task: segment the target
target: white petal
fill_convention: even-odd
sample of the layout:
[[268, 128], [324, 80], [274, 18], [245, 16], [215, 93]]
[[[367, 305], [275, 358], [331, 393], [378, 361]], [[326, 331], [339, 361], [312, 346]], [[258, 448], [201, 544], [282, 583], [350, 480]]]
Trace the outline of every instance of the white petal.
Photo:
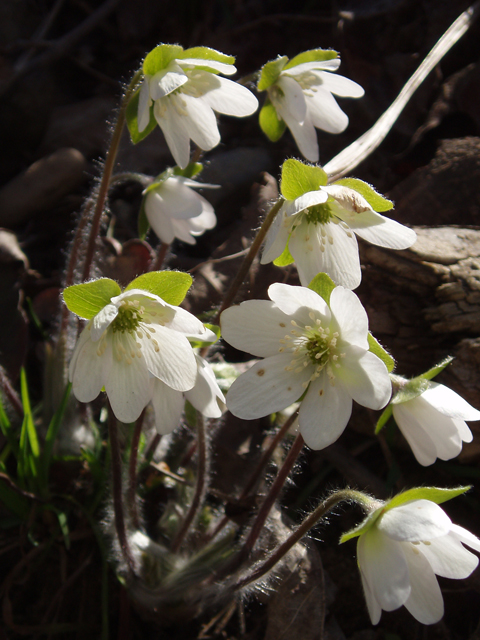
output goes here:
[[372, 591], [368, 582], [364, 577], [363, 571], [360, 570], [362, 584], [367, 605], [367, 606], [372, 624], [375, 625], [380, 621], [381, 615], [382, 610], [380, 605], [377, 601]]
[[153, 100], [157, 100], [168, 95], [183, 85], [188, 82], [188, 77], [178, 65], [173, 60], [167, 68], [160, 71], [155, 74], [149, 79], [150, 95]]
[[150, 95], [149, 82], [147, 78], [144, 78], [140, 89], [139, 96], [138, 112], [137, 114], [138, 128], [139, 132], [144, 131], [148, 124], [150, 119], [150, 112], [151, 100]]
[[206, 230], [211, 229], [215, 227], [217, 220], [213, 208], [207, 208], [207, 201], [205, 201], [205, 206], [204, 210], [200, 215], [185, 221], [189, 226], [190, 232], [194, 235], [201, 235]]
[[91, 332], [87, 325], [83, 331], [78, 341], [73, 354], [69, 369], [69, 378], [72, 383], [73, 391], [77, 399], [81, 402], [89, 402], [95, 399], [98, 395], [103, 387], [111, 366], [112, 360], [111, 350], [107, 344], [103, 355], [99, 355], [98, 350], [101, 343], [92, 341], [90, 336]]
[[266, 264], [273, 261], [282, 254], [286, 246], [290, 232], [289, 229], [290, 226], [282, 205], [282, 208], [275, 218], [267, 234], [261, 260], [261, 264]]
[[442, 617], [444, 612], [443, 599], [436, 577], [427, 560], [415, 546], [410, 544], [402, 544], [409, 571], [411, 586], [411, 591], [410, 596], [405, 603], [407, 610], [420, 622], [424, 624], [432, 624], [439, 621]]
[[185, 402], [183, 395], [180, 391], [174, 390], [156, 378], [153, 382], [152, 403], [155, 414], [155, 426], [158, 433], [164, 435], [172, 432], [179, 425]]
[[111, 369], [105, 382], [105, 389], [114, 413], [118, 420], [127, 423], [135, 421], [150, 400], [152, 391], [151, 382], [144, 359], [136, 357], [135, 339], [128, 332], [108, 335], [107, 339], [111, 344], [113, 354], [118, 352], [119, 346], [126, 350], [126, 355], [119, 360], [114, 357]]
[[321, 86], [315, 86], [316, 91], [312, 97], [306, 95], [307, 107], [308, 113], [314, 126], [330, 133], [337, 134], [343, 132], [346, 128], [348, 124], [348, 117], [341, 109], [332, 95], [327, 89]]
[[185, 119], [185, 126], [191, 139], [203, 150], [210, 150], [219, 144], [220, 138], [217, 122], [214, 112], [203, 98], [197, 98], [183, 94], [182, 96], [185, 103], [188, 115]]
[[372, 208], [363, 196], [353, 189], [340, 185], [332, 184], [334, 185], [323, 186], [319, 188], [335, 199], [341, 210], [343, 209], [350, 213], [346, 219], [349, 224], [350, 219], [355, 217], [355, 215], [365, 211], [372, 211]]
[[319, 74], [323, 82], [323, 86], [332, 93], [340, 97], [361, 98], [365, 93], [363, 88], [355, 82], [343, 76], [327, 72], [320, 72]]
[[438, 383], [432, 382], [430, 387], [423, 393], [421, 397], [439, 412], [452, 418], [466, 420], [480, 420], [480, 411], [474, 408], [459, 395], [449, 388]]
[[464, 544], [465, 544], [479, 552], [480, 550], [480, 539], [475, 536], [469, 531], [457, 525], [453, 524], [451, 526], [450, 535], [454, 537]]
[[[185, 391], [191, 388], [195, 382], [196, 372], [196, 366], [193, 351], [186, 336], [161, 325], [155, 325], [153, 333], [145, 329], [145, 337], [140, 340], [141, 346], [141, 357], [144, 367], [153, 376], [158, 378], [174, 389], [181, 391]], [[146, 338], [150, 334], [150, 339]]]
[[225, 75], [233, 75], [236, 71], [236, 67], [232, 64], [227, 63], [223, 63], [219, 61], [203, 59], [199, 58], [184, 58], [176, 60], [177, 63], [182, 66], [205, 67], [219, 72]]
[[92, 341], [95, 342], [99, 340], [105, 331], [114, 320], [118, 314], [118, 307], [111, 302], [104, 307], [92, 320], [91, 329], [91, 333], [90, 333]]
[[368, 351], [368, 317], [364, 307], [357, 296], [351, 290], [338, 286], [332, 291], [330, 299], [330, 306], [333, 317], [337, 325], [340, 334], [339, 343], [341, 344], [345, 343], [363, 348]]
[[193, 314], [180, 307], [172, 307], [175, 313], [171, 320], [168, 322], [163, 324], [169, 328], [187, 335], [190, 337], [197, 336], [201, 339], [207, 341], [213, 341], [207, 336], [212, 335], [210, 331], [206, 329], [202, 322], [196, 318]]
[[296, 316], [295, 319], [298, 320], [298, 314], [306, 314], [306, 321], [308, 325], [312, 321], [308, 314], [309, 310], [314, 310], [317, 316], [321, 316], [322, 320], [322, 324], [329, 325], [331, 316], [327, 303], [314, 291], [305, 287], [292, 286], [281, 283], [273, 283], [268, 290], [268, 295], [281, 311], [290, 316]]
[[290, 251], [295, 260], [301, 283], [306, 287], [318, 273], [325, 272], [333, 279], [335, 283], [354, 290], [361, 282], [361, 274], [357, 240], [354, 233], [333, 222], [315, 225], [303, 221], [295, 230], [295, 235], [291, 236], [289, 244]]
[[280, 75], [276, 84], [283, 92], [282, 111], [288, 112], [290, 118], [301, 124], [305, 120], [307, 109], [305, 98], [300, 84], [295, 80], [286, 76]]
[[352, 405], [352, 398], [341, 384], [332, 385], [324, 369], [318, 379], [312, 382], [305, 397], [301, 403], [299, 414], [300, 431], [306, 443], [311, 449], [318, 450], [325, 448], [337, 440], [345, 428], [351, 415]]
[[[194, 217], [201, 214], [207, 201], [194, 191], [175, 179], [175, 176], [167, 179], [155, 193], [159, 195], [162, 201], [164, 213], [176, 219], [185, 219]], [[213, 210], [209, 203], [206, 204]]]
[[243, 86], [230, 80], [215, 75], [217, 86], [206, 92], [202, 98], [213, 110], [219, 113], [231, 116], [242, 117], [253, 115], [258, 107], [258, 100], [250, 90]]
[[426, 558], [435, 574], [448, 578], [455, 579], [465, 579], [474, 571], [478, 564], [479, 560], [475, 555], [467, 550], [455, 536], [451, 534], [433, 539], [426, 544], [422, 542], [418, 547], [421, 552]]
[[391, 394], [391, 382], [385, 364], [375, 355], [356, 346], [345, 346], [338, 350], [346, 354], [344, 358], [340, 358], [338, 362], [339, 367], [332, 370], [346, 388], [353, 399], [359, 404], [368, 408], [377, 410], [383, 408], [389, 401]]
[[304, 210], [311, 206], [324, 203], [328, 200], [328, 195], [321, 190], [317, 190], [308, 192], [292, 201], [287, 201], [284, 205], [284, 210], [287, 216], [291, 216]]
[[417, 237], [415, 231], [389, 218], [383, 216], [373, 211], [367, 211], [351, 216], [343, 216], [339, 213], [341, 218], [345, 220], [351, 229], [359, 236], [375, 245], [398, 250], [409, 248], [416, 242]]
[[339, 68], [341, 62], [340, 58], [333, 58], [329, 60], [317, 61], [313, 61], [299, 64], [291, 68], [286, 69], [283, 73], [294, 76], [299, 75], [307, 71], [320, 70], [324, 70], [333, 71]]
[[219, 387], [212, 369], [206, 360], [196, 355], [197, 367], [197, 376], [195, 384], [193, 388], [185, 393], [186, 399], [191, 403], [193, 407], [199, 411], [205, 416], [211, 418], [219, 418], [222, 414], [222, 409], [225, 405], [226, 400], [222, 392]]
[[415, 457], [420, 464], [424, 466], [428, 466], [434, 463], [437, 457], [437, 448], [434, 439], [427, 433], [422, 424], [410, 410], [409, 403], [392, 404], [394, 418], [399, 428], [410, 446]]
[[282, 346], [280, 342], [290, 331], [292, 326], [290, 322], [291, 318], [278, 308], [273, 302], [262, 300], [248, 300], [237, 306], [230, 307], [223, 312], [220, 320], [223, 339], [236, 348], [259, 357], [265, 357], [277, 354]]
[[403, 605], [408, 598], [411, 590], [406, 559], [401, 545], [381, 533], [375, 525], [365, 533], [359, 537], [357, 545], [358, 562], [362, 575], [363, 580], [367, 583], [375, 599], [382, 608], [387, 611], [392, 611]]
[[149, 192], [145, 200], [145, 212], [149, 223], [155, 233], [160, 240], [165, 243], [168, 244], [172, 243], [176, 235], [172, 222], [172, 220], [165, 210], [165, 206], [162, 198], [157, 192]]
[[277, 112], [285, 122], [291, 133], [302, 155], [311, 162], [318, 162], [319, 158], [319, 152], [317, 136], [312, 120], [307, 109], [307, 114], [304, 121], [301, 123], [290, 115], [289, 111], [278, 107]]
[[377, 521], [377, 528], [394, 540], [401, 541], [427, 541], [448, 534], [452, 524], [450, 519], [440, 506], [428, 500], [418, 499], [398, 506], [386, 511]]
[[176, 162], [180, 168], [185, 169], [189, 163], [190, 155], [190, 139], [185, 122], [187, 116], [180, 114], [175, 105], [178, 98], [177, 94], [173, 94], [154, 102], [154, 114], [158, 124], [162, 130], [169, 148]]
[[249, 370], [236, 379], [227, 394], [227, 407], [235, 416], [245, 419], [253, 419], [265, 416], [284, 409], [297, 401], [304, 391], [302, 383], [307, 382], [312, 372], [308, 368], [298, 373], [284, 370], [291, 362], [291, 354], [279, 354], [265, 359], [257, 363]]

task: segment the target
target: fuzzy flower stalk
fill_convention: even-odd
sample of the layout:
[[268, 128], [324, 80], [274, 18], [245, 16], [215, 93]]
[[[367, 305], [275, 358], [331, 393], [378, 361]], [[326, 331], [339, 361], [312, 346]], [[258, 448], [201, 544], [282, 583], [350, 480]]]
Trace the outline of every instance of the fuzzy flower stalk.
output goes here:
[[226, 310], [221, 314], [222, 337], [234, 347], [263, 358], [234, 382], [227, 395], [227, 406], [234, 415], [244, 419], [255, 419], [284, 409], [297, 401], [301, 400], [298, 419], [300, 431], [307, 445], [313, 449], [322, 449], [335, 441], [344, 430], [351, 415], [353, 400], [366, 407], [377, 409], [383, 408], [390, 398], [391, 386], [386, 364], [370, 350], [367, 315], [356, 294], [342, 287], [335, 287], [330, 279], [321, 278], [325, 299], [314, 290], [277, 283], [270, 286], [268, 292], [271, 301], [251, 300]]
[[258, 109], [258, 101], [248, 89], [218, 74], [231, 75], [235, 73], [234, 58], [206, 47], [196, 47], [184, 50], [181, 46], [163, 44], [150, 51], [143, 63], [144, 79], [127, 112], [127, 120], [133, 143], [140, 141], [158, 124], [162, 131], [176, 163], [183, 169], [188, 165], [190, 153], [190, 139], [202, 150], [210, 150], [219, 144], [220, 138], [215, 112], [236, 117], [244, 117], [252, 114]]
[[334, 95], [341, 97], [360, 98], [365, 94], [361, 86], [349, 79], [335, 74], [340, 65], [340, 59], [338, 53], [332, 50], [315, 49], [301, 53], [289, 61], [287, 56], [281, 56], [263, 66], [257, 87], [258, 91], [267, 91], [267, 98], [260, 112], [260, 126], [269, 139], [277, 142], [288, 126], [302, 155], [311, 162], [319, 162], [319, 151], [315, 127], [335, 135], [344, 131], [348, 124], [348, 118], [335, 100]]
[[380, 195], [369, 185], [358, 179], [347, 178], [328, 184], [328, 176], [320, 167], [306, 165], [297, 160], [289, 159], [282, 165], [281, 192], [285, 200], [267, 235], [261, 261], [263, 265], [272, 261], [278, 266], [285, 266], [295, 261], [302, 286], [307, 286], [318, 273], [325, 272], [338, 284], [354, 290], [361, 282], [360, 260], [356, 235], [375, 245], [397, 250], [409, 248], [416, 240], [416, 232], [379, 213], [393, 209], [393, 203]]
[[366, 601], [372, 624], [378, 624], [382, 610], [391, 611], [403, 606], [420, 622], [427, 625], [440, 621], [444, 612], [443, 598], [435, 575], [453, 579], [463, 579], [469, 576], [478, 565], [478, 558], [464, 547], [464, 545], [480, 552], [480, 540], [467, 530], [454, 524], [438, 504], [463, 493], [469, 488], [445, 489], [423, 487], [406, 491], [387, 502], [372, 501], [369, 515], [358, 527], [341, 538], [341, 543], [358, 536], [357, 557]]

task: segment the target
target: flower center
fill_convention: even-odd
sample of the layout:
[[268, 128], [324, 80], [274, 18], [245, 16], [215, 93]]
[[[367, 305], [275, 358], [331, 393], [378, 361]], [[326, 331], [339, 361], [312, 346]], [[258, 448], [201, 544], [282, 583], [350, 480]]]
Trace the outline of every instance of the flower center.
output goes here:
[[314, 87], [323, 84], [321, 78], [316, 75], [311, 71], [307, 71], [299, 75], [291, 76], [300, 86], [303, 92], [307, 95], [311, 97], [318, 90]]
[[326, 224], [333, 216], [332, 212], [328, 203], [310, 206], [304, 213], [304, 219], [309, 223], [317, 225], [318, 224]]
[[111, 324], [111, 329], [113, 333], [122, 332], [122, 333], [135, 331], [143, 317], [144, 309], [140, 304], [138, 300], [124, 300], [118, 310], [118, 314]]

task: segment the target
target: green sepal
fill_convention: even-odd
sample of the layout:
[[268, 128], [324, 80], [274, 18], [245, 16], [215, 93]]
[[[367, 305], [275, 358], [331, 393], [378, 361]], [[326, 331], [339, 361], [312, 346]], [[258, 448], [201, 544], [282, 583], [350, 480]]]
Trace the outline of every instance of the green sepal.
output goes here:
[[315, 292], [329, 305], [330, 301], [330, 297], [332, 292], [336, 286], [334, 282], [327, 273], [318, 273], [312, 280], [307, 287]]
[[359, 536], [368, 531], [375, 523], [378, 519], [384, 512], [384, 507], [382, 507], [377, 509], [372, 512], [356, 527], [341, 536], [339, 543], [342, 544], [347, 541], [354, 538]]
[[420, 376], [409, 380], [396, 392], [391, 401], [392, 404], [401, 404], [411, 400], [423, 394], [431, 385], [430, 381]]
[[392, 404], [388, 404], [386, 408], [384, 409], [377, 422], [375, 429], [375, 435], [377, 435], [386, 424], [392, 415], [393, 411], [393, 409]]
[[345, 178], [337, 181], [331, 184], [347, 187], [354, 190], [365, 198], [365, 199], [375, 212], [383, 212], [391, 210], [394, 206], [393, 202], [385, 198], [381, 195], [371, 186], [367, 183], [361, 180], [353, 178]]
[[449, 489], [434, 487], [420, 487], [407, 490], [393, 497], [384, 507], [384, 512], [411, 501], [423, 499], [439, 504], [463, 494], [471, 489], [471, 485]]
[[427, 380], [431, 380], [444, 370], [454, 359], [452, 356], [447, 356], [444, 360], [430, 369], [426, 372], [420, 375], [419, 377]]
[[312, 49], [314, 50], [308, 50], [297, 55], [292, 59], [288, 63], [285, 67], [285, 71], [286, 70], [304, 63], [318, 61], [324, 61], [332, 59], [338, 58], [339, 54], [334, 50]]
[[139, 214], [137, 224], [138, 232], [138, 238], [144, 241], [150, 228], [150, 225], [146, 214], [145, 205], [145, 194], [141, 202]]
[[121, 292], [120, 286], [114, 281], [108, 278], [100, 278], [100, 279], [85, 283], [69, 286], [63, 292], [63, 298], [65, 303], [70, 311], [83, 318], [90, 320], [110, 302], [112, 297], [118, 296]]
[[179, 59], [194, 58], [206, 60], [210, 60], [232, 65], [235, 63], [235, 57], [227, 55], [208, 47], [199, 46], [191, 48], [185, 50], [175, 57]]
[[267, 98], [259, 113], [259, 126], [271, 142], [277, 142], [282, 136], [286, 129], [286, 123], [278, 115], [275, 108], [268, 97]]
[[285, 199], [290, 200], [294, 200], [299, 197], [308, 192], [315, 191], [321, 186], [327, 185], [328, 177], [326, 173], [321, 167], [308, 165], [296, 159], [287, 159], [283, 164], [281, 178], [281, 192]]
[[177, 271], [157, 271], [143, 274], [136, 278], [126, 287], [125, 291], [136, 289], [144, 290], [158, 296], [169, 304], [177, 306], [183, 301], [192, 283], [192, 279], [190, 275], [186, 273]]
[[184, 407], [184, 416], [187, 423], [189, 427], [194, 428], [197, 423], [197, 411], [190, 402], [186, 399]]
[[284, 267], [289, 265], [293, 263], [294, 259], [291, 254], [289, 250], [288, 240], [285, 248], [281, 255], [276, 258], [273, 262], [274, 265], [280, 267]]
[[274, 84], [277, 80], [288, 61], [288, 56], [278, 56], [275, 60], [267, 62], [262, 68], [260, 74], [260, 78], [257, 85], [257, 91], [264, 91]]
[[190, 340], [190, 343], [193, 349], [197, 348], [200, 349], [207, 347], [209, 347], [214, 344], [220, 339], [221, 335], [221, 331], [220, 326], [208, 323], [204, 323], [205, 327], [213, 332], [216, 336], [216, 340], [212, 342], [203, 341], [197, 340]]
[[160, 174], [144, 189], [143, 194], [145, 195], [151, 191], [155, 191], [169, 178], [174, 174], [174, 169], [169, 167]]
[[129, 102], [126, 109], [126, 120], [131, 139], [134, 145], [142, 140], [151, 133], [157, 124], [154, 116], [153, 107], [153, 103], [150, 107], [150, 116], [148, 126], [141, 132], [138, 131], [138, 112], [139, 96], [140, 90], [137, 90]]
[[150, 52], [146, 56], [143, 63], [143, 74], [152, 76], [162, 70], [168, 67], [168, 66], [172, 60], [182, 57], [183, 51], [183, 47], [177, 45], [163, 44], [156, 47]]
[[180, 167], [176, 166], [173, 170], [173, 175], [179, 176], [187, 178], [192, 179], [198, 175], [203, 171], [203, 164], [199, 162], [192, 162], [194, 163], [189, 163], [185, 169], [181, 169]]
[[373, 335], [369, 331], [368, 336], [369, 351], [378, 357], [385, 365], [389, 373], [393, 372], [395, 365], [395, 361], [391, 355], [383, 348]]

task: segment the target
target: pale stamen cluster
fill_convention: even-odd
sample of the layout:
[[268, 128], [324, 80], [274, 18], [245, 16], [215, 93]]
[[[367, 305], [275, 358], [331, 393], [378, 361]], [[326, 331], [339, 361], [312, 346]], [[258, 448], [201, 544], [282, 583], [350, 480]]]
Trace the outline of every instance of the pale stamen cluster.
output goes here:
[[313, 97], [313, 94], [317, 92], [315, 85], [319, 85], [322, 84], [322, 80], [312, 72], [307, 71], [299, 75], [294, 76], [295, 81], [299, 84], [303, 92], [308, 96]]

